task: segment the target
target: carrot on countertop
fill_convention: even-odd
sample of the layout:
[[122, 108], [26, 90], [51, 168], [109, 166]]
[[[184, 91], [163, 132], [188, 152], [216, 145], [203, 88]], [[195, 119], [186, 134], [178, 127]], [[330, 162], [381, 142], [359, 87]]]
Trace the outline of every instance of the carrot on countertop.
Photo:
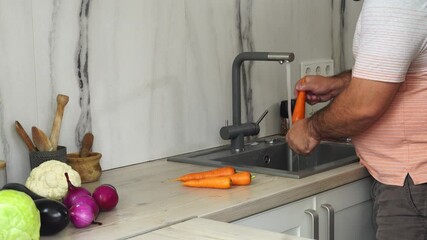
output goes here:
[[177, 181], [181, 181], [185, 182], [185, 181], [201, 179], [208, 178], [225, 176], [229, 176], [235, 174], [235, 172], [236, 172], [234, 168], [230, 166], [227, 166], [223, 167], [207, 171], [200, 172], [196, 172], [183, 175], [175, 180]]
[[232, 181], [230, 177], [228, 176], [222, 176], [218, 177], [214, 177], [198, 179], [190, 180], [182, 182], [182, 186], [201, 188], [209, 188], [224, 189], [228, 189], [232, 186]]
[[250, 185], [251, 183], [252, 177], [251, 173], [247, 171], [242, 171], [244, 172], [239, 172], [234, 174], [230, 176], [232, 183], [232, 185]]
[[[292, 116], [292, 122], [293, 124], [299, 120], [304, 119], [305, 117], [305, 108], [306, 96], [306, 92], [304, 91], [298, 91], [297, 97], [294, 110]], [[306, 78], [302, 79], [301, 83], [304, 84], [305, 80], [305, 79]]]

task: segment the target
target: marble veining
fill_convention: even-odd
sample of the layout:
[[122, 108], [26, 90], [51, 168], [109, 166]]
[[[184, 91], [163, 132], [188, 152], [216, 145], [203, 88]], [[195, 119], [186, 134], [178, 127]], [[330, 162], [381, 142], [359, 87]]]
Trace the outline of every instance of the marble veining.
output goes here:
[[[50, 75], [50, 84], [53, 85], [53, 83], [57, 78], [56, 72], [51, 70], [56, 68], [55, 53], [56, 55], [56, 42], [55, 44], [57, 32], [55, 31], [57, 30], [58, 14], [61, 4], [61, 0], [53, 0], [52, 3], [51, 24], [49, 32], [48, 40], [49, 44], [49, 69], [52, 71], [49, 71]], [[53, 99], [52, 97], [52, 106], [56, 102], [54, 97]]]
[[[251, 0], [242, 2], [241, 0], [237, 0], [236, 4], [238, 8], [238, 12], [236, 15], [237, 19], [237, 23], [239, 35], [241, 52], [251, 52], [255, 51], [254, 42], [252, 34], [252, 13], [253, 1]], [[241, 82], [243, 87], [242, 89], [243, 93], [242, 93], [244, 105], [245, 112], [244, 113], [246, 118], [248, 122], [253, 122], [253, 113], [254, 109], [253, 104], [253, 96], [251, 80], [251, 73], [254, 62], [252, 60], [242, 64]]]
[[[219, 135], [219, 130], [231, 116], [231, 65], [236, 55], [244, 51], [293, 51], [297, 58], [291, 65], [292, 83], [299, 79], [299, 61], [333, 57], [336, 63], [336, 72], [352, 65], [351, 41], [361, 2], [337, 0], [271, 0], [265, 1], [243, 0], [226, 1], [204, 0], [144, 0], [83, 0], [77, 1], [55, 0], [32, 0], [28, 1], [0, 1], [0, 73], [0, 158], [7, 160], [8, 180], [24, 182], [29, 172], [28, 152], [12, 126], [15, 120], [19, 120], [28, 130], [34, 124], [49, 133], [56, 106], [56, 97], [59, 93], [68, 95], [70, 100], [65, 109], [60, 141], [70, 153], [77, 151], [86, 132], [93, 132], [95, 136], [94, 150], [102, 153], [101, 166], [105, 170], [225, 144]], [[242, 121], [252, 121], [268, 108], [270, 112], [262, 123], [260, 136], [279, 133], [278, 103], [287, 97], [284, 67], [277, 64], [265, 64], [248, 61], [242, 65]]]
[[83, 0], [81, 3], [81, 8], [79, 16], [79, 22], [80, 32], [78, 44], [77, 57], [77, 66], [79, 86], [79, 104], [81, 108], [81, 112], [76, 128], [76, 142], [79, 147], [83, 138], [86, 133], [92, 131], [91, 126], [92, 121], [91, 120], [90, 102], [89, 79], [88, 60], [89, 56], [88, 45], [88, 24], [90, 0]]

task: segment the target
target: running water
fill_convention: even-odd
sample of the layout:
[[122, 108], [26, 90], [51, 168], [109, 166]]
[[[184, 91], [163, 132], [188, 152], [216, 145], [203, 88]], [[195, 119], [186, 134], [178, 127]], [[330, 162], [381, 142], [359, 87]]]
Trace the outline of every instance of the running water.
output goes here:
[[292, 92], [291, 75], [291, 70], [290, 63], [288, 62], [286, 62], [286, 70], [287, 92], [287, 105], [288, 115], [289, 129], [292, 125], [292, 120], [291, 122], [292, 116], [291, 104], [292, 96]]
[[[291, 75], [291, 66], [289, 62], [286, 62], [286, 71], [287, 91], [287, 105], [288, 115], [288, 119], [289, 129], [292, 125], [292, 110], [291, 106], [292, 96], [292, 92]], [[289, 152], [289, 159], [291, 159], [291, 161], [288, 161], [288, 168], [291, 172], [293, 169], [293, 152], [291, 149]]]

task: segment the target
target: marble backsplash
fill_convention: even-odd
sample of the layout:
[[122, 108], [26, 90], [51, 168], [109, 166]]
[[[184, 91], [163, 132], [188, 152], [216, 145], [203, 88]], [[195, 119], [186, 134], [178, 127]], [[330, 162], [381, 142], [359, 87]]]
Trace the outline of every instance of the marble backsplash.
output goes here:
[[[83, 135], [90, 130], [95, 136], [93, 150], [102, 153], [101, 165], [104, 170], [148, 161], [186, 152], [227, 144], [219, 135], [219, 130], [227, 120], [231, 123], [231, 67], [234, 57], [242, 51], [295, 52], [296, 60], [290, 64], [293, 84], [300, 77], [299, 65], [302, 60], [335, 59], [335, 72], [352, 67], [351, 45], [354, 28], [362, 3], [348, 0], [139, 0], [0, 0], [0, 158], [7, 161], [8, 182], [24, 182], [30, 170], [28, 151], [14, 129], [15, 120], [19, 121], [30, 135], [32, 126], [36, 126], [49, 134], [56, 109], [56, 95], [61, 94], [69, 95], [70, 100], [65, 109], [59, 144], [67, 147], [68, 152], [78, 152]], [[243, 119], [255, 120], [267, 109], [271, 110], [261, 125], [261, 136], [279, 133], [280, 123], [278, 106], [280, 101], [287, 98], [285, 66], [273, 62], [246, 62], [242, 68], [244, 94]]]

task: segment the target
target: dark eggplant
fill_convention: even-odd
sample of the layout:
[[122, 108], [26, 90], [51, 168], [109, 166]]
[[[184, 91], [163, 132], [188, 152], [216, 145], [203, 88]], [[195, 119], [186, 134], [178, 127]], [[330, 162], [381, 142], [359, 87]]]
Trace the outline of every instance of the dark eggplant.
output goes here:
[[48, 199], [38, 199], [34, 201], [40, 213], [41, 222], [40, 235], [45, 236], [53, 235], [63, 230], [68, 225], [70, 221], [70, 217], [69, 212], [65, 205], [58, 201]]
[[45, 198], [35, 193], [29, 189], [24, 185], [19, 183], [8, 183], [4, 185], [2, 189], [9, 189], [18, 191], [23, 192], [30, 196], [33, 200], [42, 199], [44, 199]]

